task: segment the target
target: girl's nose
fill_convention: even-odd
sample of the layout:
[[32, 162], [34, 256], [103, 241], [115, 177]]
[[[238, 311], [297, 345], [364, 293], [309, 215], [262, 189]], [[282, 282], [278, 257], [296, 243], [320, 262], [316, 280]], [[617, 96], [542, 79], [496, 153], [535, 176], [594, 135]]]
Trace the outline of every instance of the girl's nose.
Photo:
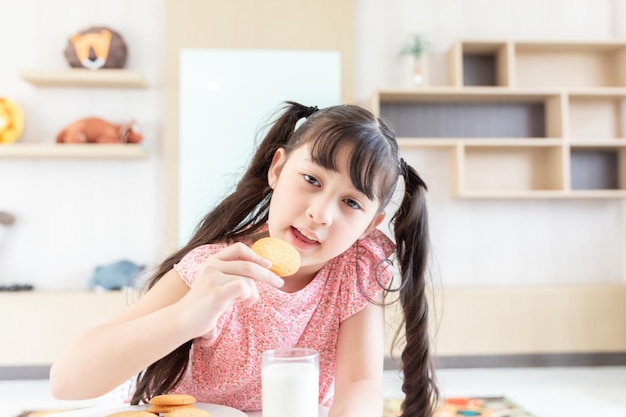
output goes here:
[[318, 198], [311, 201], [306, 211], [307, 217], [317, 224], [324, 226], [330, 226], [332, 222], [332, 207], [326, 199], [322, 198]]

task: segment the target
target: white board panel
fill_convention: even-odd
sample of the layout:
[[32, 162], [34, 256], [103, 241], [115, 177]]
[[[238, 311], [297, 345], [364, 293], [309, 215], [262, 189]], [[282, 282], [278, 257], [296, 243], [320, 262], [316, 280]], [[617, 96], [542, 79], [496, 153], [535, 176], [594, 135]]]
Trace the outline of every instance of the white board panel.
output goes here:
[[341, 103], [341, 73], [339, 52], [333, 51], [243, 50], [219, 49], [183, 49], [180, 53], [179, 161], [178, 238], [179, 245], [183, 245], [190, 237], [201, 218], [234, 187], [253, 152], [259, 134], [278, 112], [285, 101], [296, 101], [306, 105], [316, 105], [320, 108]]

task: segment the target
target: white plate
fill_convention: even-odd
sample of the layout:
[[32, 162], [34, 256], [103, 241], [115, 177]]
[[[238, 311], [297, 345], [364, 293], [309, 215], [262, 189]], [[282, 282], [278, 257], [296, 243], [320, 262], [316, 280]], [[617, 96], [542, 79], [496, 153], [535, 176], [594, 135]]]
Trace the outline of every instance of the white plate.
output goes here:
[[[137, 406], [120, 406], [100, 407], [90, 408], [63, 413], [55, 414], [55, 417], [105, 417], [113, 413], [120, 411], [142, 410], [148, 408], [148, 405], [139, 405]], [[222, 405], [205, 403], [196, 403], [194, 407], [209, 411], [212, 415], [212, 417], [248, 417], [245, 413], [236, 409]]]

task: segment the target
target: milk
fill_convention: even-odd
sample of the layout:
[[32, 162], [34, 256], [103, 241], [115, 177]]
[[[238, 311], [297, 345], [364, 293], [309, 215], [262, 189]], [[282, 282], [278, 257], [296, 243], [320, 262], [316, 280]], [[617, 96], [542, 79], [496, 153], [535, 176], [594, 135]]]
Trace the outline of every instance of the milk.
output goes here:
[[319, 379], [319, 371], [313, 364], [295, 363], [275, 363], [264, 368], [262, 372], [262, 417], [318, 417]]

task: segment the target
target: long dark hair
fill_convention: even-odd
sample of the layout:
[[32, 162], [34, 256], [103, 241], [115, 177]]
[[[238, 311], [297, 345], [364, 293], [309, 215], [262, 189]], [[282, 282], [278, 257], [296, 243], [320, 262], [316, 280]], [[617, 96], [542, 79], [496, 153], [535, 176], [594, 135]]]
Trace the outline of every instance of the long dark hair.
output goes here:
[[[267, 221], [271, 191], [266, 178], [275, 152], [282, 147], [288, 153], [305, 144], [310, 144], [313, 161], [328, 169], [337, 170], [336, 157], [340, 148], [346, 146], [350, 149], [350, 176], [355, 187], [371, 199], [379, 199], [381, 211], [391, 200], [399, 178], [404, 177], [405, 191], [400, 206], [390, 220], [396, 243], [396, 253], [401, 279], [400, 302], [403, 308], [406, 345], [402, 354], [405, 398], [402, 417], [431, 417], [438, 395], [431, 356], [428, 333], [428, 310], [425, 279], [429, 247], [428, 220], [425, 199], [426, 186], [415, 170], [400, 158], [395, 135], [389, 126], [366, 109], [352, 105], [331, 106], [320, 110], [293, 102], [287, 102], [283, 110], [260, 143], [247, 170], [233, 191], [202, 219], [188, 243], [182, 248], [164, 260], [147, 285], [148, 290], [191, 250], [203, 244], [227, 241], [235, 241], [263, 227]], [[188, 341], [161, 359], [151, 365], [138, 375], [136, 389], [130, 403], [146, 402], [153, 396], [172, 391], [181, 381], [188, 365], [192, 341]], [[298, 126], [303, 117], [307, 119]]]

